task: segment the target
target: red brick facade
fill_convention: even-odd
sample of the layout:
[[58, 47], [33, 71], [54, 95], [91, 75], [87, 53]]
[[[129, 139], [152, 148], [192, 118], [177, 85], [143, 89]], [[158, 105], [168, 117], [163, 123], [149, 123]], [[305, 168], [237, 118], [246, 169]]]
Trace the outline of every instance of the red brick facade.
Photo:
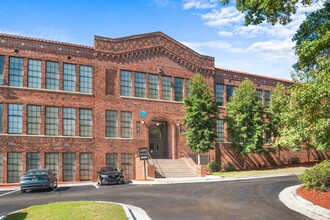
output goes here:
[[[40, 152], [40, 166], [45, 167], [45, 153], [53, 152], [58, 154], [58, 175], [59, 181], [63, 181], [63, 153], [68, 152], [75, 153], [75, 180], [79, 181], [81, 176], [80, 153], [92, 153], [92, 162], [90, 170], [92, 176], [91, 180], [96, 180], [96, 171], [106, 164], [106, 153], [112, 153], [117, 154], [118, 158], [117, 162], [119, 166], [129, 166], [131, 170], [128, 176], [135, 179], [135, 162], [139, 147], [149, 147], [148, 125], [153, 121], [160, 121], [167, 122], [168, 134], [168, 153], [167, 158], [176, 158], [179, 150], [190, 151], [185, 145], [185, 136], [180, 134], [180, 123], [184, 112], [182, 102], [150, 99], [147, 91], [145, 98], [135, 98], [135, 72], [150, 74], [171, 76], [171, 85], [174, 85], [174, 78], [182, 78], [184, 82], [198, 72], [204, 75], [210, 85], [221, 84], [238, 86], [241, 81], [248, 77], [254, 82], [257, 88], [264, 90], [271, 90], [279, 82], [289, 85], [288, 81], [229, 70], [214, 68], [214, 57], [204, 56], [199, 54], [160, 32], [114, 39], [95, 37], [93, 47], [0, 34], [0, 56], [4, 56], [3, 83], [0, 87], [0, 104], [3, 104], [2, 131], [0, 129], [0, 163], [2, 170], [0, 182], [6, 183], [8, 164], [7, 158], [9, 153], [18, 152], [22, 153], [21, 171], [26, 172], [26, 152]], [[24, 58], [24, 64], [23, 87], [9, 86], [9, 61], [10, 57]], [[21, 104], [23, 108], [21, 134], [8, 134], [8, 104]], [[41, 120], [40, 135], [27, 135], [27, 118], [26, 109], [28, 105], [34, 105], [41, 106]], [[45, 135], [45, 106], [55, 106], [59, 108], [59, 116], [58, 135], [54, 136]], [[41, 89], [27, 88], [28, 59], [41, 60]], [[46, 61], [59, 62], [59, 90], [54, 90], [45, 89]], [[62, 107], [76, 108], [75, 136], [63, 136]], [[63, 91], [63, 67], [65, 63], [74, 64], [76, 68], [76, 92]], [[92, 93], [80, 93], [79, 65], [92, 66]], [[80, 109], [92, 109], [92, 137], [82, 137], [80, 134]], [[106, 110], [118, 111], [118, 138], [113, 138], [106, 137]], [[126, 97], [120, 95], [120, 70], [132, 71], [132, 96]], [[120, 121], [122, 112], [132, 112], [132, 138], [121, 138], [121, 125]], [[226, 144], [216, 144], [215, 150], [210, 153], [211, 158], [216, 160], [235, 161], [226, 150]], [[159, 97], [162, 97], [162, 85], [159, 77]], [[147, 112], [147, 118], [140, 117], [141, 110]], [[174, 100], [174, 86], [172, 86], [172, 100]], [[132, 157], [128, 161], [124, 159], [128, 154]], [[148, 77], [146, 77], [146, 88], [148, 92]], [[136, 126], [139, 122], [140, 128], [139, 132]], [[222, 107], [220, 111], [224, 112], [226, 108]], [[265, 161], [261, 164], [272, 164]], [[184, 91], [186, 91], [186, 83], [184, 83]]]

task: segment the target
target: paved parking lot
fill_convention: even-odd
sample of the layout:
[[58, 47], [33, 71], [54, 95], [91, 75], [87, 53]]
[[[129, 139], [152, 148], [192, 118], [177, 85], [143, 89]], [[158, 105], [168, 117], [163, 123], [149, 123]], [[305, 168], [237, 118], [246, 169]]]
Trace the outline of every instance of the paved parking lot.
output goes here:
[[191, 183], [179, 184], [150, 185], [146, 184], [142, 185], [127, 184], [123, 185], [110, 185], [97, 187], [93, 184], [78, 186], [59, 186], [55, 191], [35, 191], [24, 193], [16, 190], [4, 191], [0, 191], [0, 216], [16, 210], [28, 207], [32, 205], [50, 203], [50, 202], [84, 200], [91, 201], [108, 201], [128, 204], [143, 208], [152, 219], [257, 219], [308, 219], [308, 218], [285, 207], [278, 199], [278, 195], [281, 190], [288, 186], [298, 184], [299, 182], [298, 177], [280, 177], [228, 182]]

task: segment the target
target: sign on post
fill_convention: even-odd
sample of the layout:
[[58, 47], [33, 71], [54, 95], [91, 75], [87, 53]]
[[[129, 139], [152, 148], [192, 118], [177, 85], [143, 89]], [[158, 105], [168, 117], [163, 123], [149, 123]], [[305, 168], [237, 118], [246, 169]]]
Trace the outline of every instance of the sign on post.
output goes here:
[[140, 160], [148, 160], [148, 149], [146, 148], [139, 148], [139, 152]]

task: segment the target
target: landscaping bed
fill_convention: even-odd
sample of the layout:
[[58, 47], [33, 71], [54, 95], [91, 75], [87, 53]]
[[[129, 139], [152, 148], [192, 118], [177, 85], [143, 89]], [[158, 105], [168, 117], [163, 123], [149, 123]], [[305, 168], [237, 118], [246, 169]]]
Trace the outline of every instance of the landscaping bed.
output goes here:
[[311, 202], [315, 205], [317, 205], [330, 210], [330, 192], [321, 192], [314, 190], [307, 190], [306, 188], [302, 187], [301, 187], [296, 190], [296, 192], [297, 194], [307, 200]]

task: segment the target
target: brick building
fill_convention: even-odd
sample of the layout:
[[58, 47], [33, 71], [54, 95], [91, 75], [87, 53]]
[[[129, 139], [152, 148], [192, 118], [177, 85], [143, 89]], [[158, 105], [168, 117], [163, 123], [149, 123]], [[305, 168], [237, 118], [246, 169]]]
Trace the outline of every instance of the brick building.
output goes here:
[[[139, 147], [148, 147], [152, 158], [176, 159], [180, 150], [190, 151], [185, 145], [184, 130], [181, 119], [184, 114], [183, 100], [188, 92], [189, 79], [197, 72], [202, 74], [215, 91], [221, 112], [225, 111], [226, 102], [241, 81], [249, 77], [254, 83], [265, 105], [270, 101], [270, 92], [278, 81], [288, 86], [288, 81], [224, 69], [214, 67], [214, 57], [201, 55], [164, 34], [159, 32], [113, 39], [95, 36], [93, 46], [87, 46], [9, 35], [0, 33], [0, 183], [17, 183], [22, 173], [31, 168], [44, 167], [54, 170], [60, 181], [96, 180], [96, 170], [105, 165], [117, 165], [125, 170], [126, 176], [131, 179], [136, 178], [137, 155]], [[226, 126], [223, 120], [218, 120], [217, 125], [219, 140], [214, 151], [210, 152], [211, 159], [227, 158], [221, 151], [221, 147], [228, 145]]]

